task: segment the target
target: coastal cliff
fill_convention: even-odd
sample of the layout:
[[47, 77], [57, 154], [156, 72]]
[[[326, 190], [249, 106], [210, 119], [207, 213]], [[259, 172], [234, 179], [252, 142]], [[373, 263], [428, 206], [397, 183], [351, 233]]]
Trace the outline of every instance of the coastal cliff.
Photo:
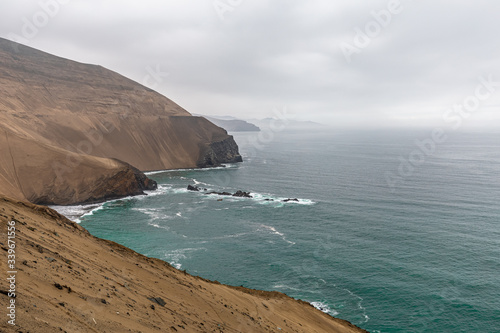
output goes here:
[[200, 151], [200, 157], [197, 163], [198, 167], [212, 166], [216, 166], [223, 162], [228, 163], [233, 163], [242, 162], [242, 158], [238, 152], [238, 147], [231, 136], [230, 138], [225, 138], [219, 141], [215, 141], [211, 142], [208, 146], [203, 147]]
[[206, 116], [202, 116], [204, 117], [218, 126], [222, 127], [231, 132], [259, 132], [260, 128], [257, 126], [244, 120], [238, 119], [222, 119], [214, 117]]
[[124, 162], [114, 159], [103, 158], [71, 152], [22, 137], [0, 126], [0, 189], [0, 193], [7, 194], [12, 197], [34, 203], [50, 205], [59, 205], [91, 203], [133, 195], [144, 194], [145, 190], [156, 190], [156, 182], [148, 178], [139, 170]]
[[[204, 118], [191, 116], [187, 111], [160, 94], [103, 67], [83, 64], [53, 56], [0, 38], [0, 229], [2, 234], [15, 238], [15, 249], [5, 238], [0, 241], [4, 260], [0, 260], [0, 267], [4, 272], [15, 271], [10, 280], [2, 279], [0, 283], [0, 302], [10, 305], [9, 320], [0, 321], [0, 331], [49, 333], [58, 332], [322, 332], [355, 333], [364, 331], [345, 321], [331, 317], [305, 302], [295, 300], [281, 293], [227, 286], [179, 271], [164, 261], [146, 257], [116, 243], [94, 237], [88, 231], [47, 207], [33, 204], [60, 205], [92, 203], [139, 194], [155, 189], [158, 184], [146, 176], [143, 171], [214, 166], [242, 161], [236, 142], [226, 131]], [[9, 249], [17, 260], [7, 268]]]
[[[93, 332], [97, 333], [122, 332], [298, 332], [358, 333], [367, 332], [343, 320], [334, 318], [316, 309], [308, 303], [295, 300], [281, 293], [254, 290], [241, 287], [231, 287], [187, 274], [172, 267], [166, 262], [141, 255], [116, 243], [94, 237], [78, 224], [73, 223], [50, 208], [17, 201], [0, 196], [0, 228], [5, 236], [8, 224], [15, 227], [16, 239], [15, 312], [15, 328], [9, 324], [6, 317], [0, 323], [0, 331], [49, 333], [58, 332]], [[10, 304], [7, 280], [3, 278], [0, 282], [0, 304]], [[5, 260], [0, 260], [0, 269], [8, 272], [6, 256], [7, 244], [4, 239], [0, 243]]]
[[177, 104], [160, 94], [138, 83], [100, 66], [84, 64], [65, 59], [0, 38], [0, 132], [7, 133], [0, 141], [0, 151], [7, 153], [0, 163], [0, 194], [37, 203], [65, 204], [94, 202], [122, 196], [140, 194], [154, 186], [142, 172], [146, 171], [213, 166], [241, 161], [237, 146], [233, 138], [223, 129], [203, 118], [193, 116]]

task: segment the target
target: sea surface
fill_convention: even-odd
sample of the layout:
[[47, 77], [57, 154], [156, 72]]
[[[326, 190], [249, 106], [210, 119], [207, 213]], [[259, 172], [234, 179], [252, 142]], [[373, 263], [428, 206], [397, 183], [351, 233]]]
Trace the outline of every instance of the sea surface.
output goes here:
[[[146, 255], [162, 259], [187, 272], [224, 283], [258, 289], [281, 291], [295, 298], [308, 301], [323, 311], [351, 322], [371, 332], [500, 332], [500, 133], [449, 132], [443, 142], [431, 143], [431, 130], [386, 130], [342, 131], [319, 128], [305, 131], [280, 129], [256, 133], [234, 133], [245, 162], [217, 168], [198, 170], [181, 170], [149, 173], [159, 184], [159, 189], [144, 196], [115, 200], [102, 205], [58, 207], [61, 212], [78, 221], [94, 235], [115, 241]], [[235, 198], [187, 191], [187, 185], [196, 185], [209, 191], [250, 191], [254, 198]], [[282, 202], [290, 197], [299, 201]]]

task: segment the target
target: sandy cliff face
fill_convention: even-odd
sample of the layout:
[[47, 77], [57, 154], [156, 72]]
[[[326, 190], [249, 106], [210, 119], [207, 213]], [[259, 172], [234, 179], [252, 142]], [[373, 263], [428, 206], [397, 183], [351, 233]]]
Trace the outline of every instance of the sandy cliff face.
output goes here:
[[[84, 229], [49, 208], [15, 201], [0, 196], [0, 234], [7, 235], [7, 222], [15, 221], [16, 235], [16, 325], [13, 329], [7, 322], [6, 317], [0, 323], [0, 331], [49, 333], [58, 332], [228, 332], [333, 332], [351, 333], [366, 332], [346, 322], [329, 316], [317, 310], [307, 303], [294, 300], [281, 293], [260, 291], [226, 286], [178, 271], [165, 262], [143, 256], [118, 244], [93, 237]], [[0, 279], [0, 303], [4, 305], [9, 303], [7, 279]], [[8, 271], [6, 255], [7, 243], [4, 236], [0, 241], [2, 257], [0, 268], [4, 272]]]
[[116, 160], [85, 155], [71, 152], [26, 138], [21, 137], [0, 127], [0, 189], [0, 193], [8, 193], [12, 197], [40, 204], [55, 204], [62, 205], [76, 203], [89, 203], [131, 195], [143, 194], [143, 190], [152, 190], [156, 188], [156, 183], [146, 177], [143, 173], [126, 163]]
[[[58, 202], [85, 202], [112, 197], [128, 187], [134, 195], [143, 184], [132, 184], [137, 172], [124, 172], [128, 163], [142, 171], [209, 166], [241, 161], [237, 145], [225, 130], [200, 117], [194, 117], [181, 107], [158, 93], [103, 67], [78, 63], [11, 42], [0, 38], [0, 129], [21, 140], [25, 140], [20, 151], [33, 151], [32, 147], [38, 147], [48, 154], [45, 162], [57, 163], [68, 177], [73, 176], [80, 178], [55, 186], [54, 175], [41, 172], [35, 185], [29, 185], [42, 165], [32, 164], [33, 159], [17, 158], [15, 166], [8, 167], [8, 158], [4, 159], [1, 166], [6, 172], [10, 170], [11, 174], [0, 173], [1, 182], [7, 185], [0, 189], [0, 193], [35, 202], [51, 203]], [[88, 192], [85, 188], [97, 187], [101, 184], [111, 184], [107, 179], [113, 175], [121, 185], [119, 190]], [[17, 182], [13, 182], [12, 173], [17, 173]], [[75, 158], [84, 162], [72, 163]]]

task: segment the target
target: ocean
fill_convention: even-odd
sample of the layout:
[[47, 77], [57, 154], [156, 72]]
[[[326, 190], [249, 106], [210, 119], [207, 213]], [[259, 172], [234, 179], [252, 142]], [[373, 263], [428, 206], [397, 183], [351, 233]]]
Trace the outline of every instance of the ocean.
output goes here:
[[[162, 259], [187, 272], [227, 284], [267, 290], [276, 290], [309, 302], [323, 311], [351, 322], [371, 332], [500, 332], [500, 133], [462, 132], [448, 133], [446, 140], [434, 141], [430, 130], [339, 130], [318, 128], [313, 130], [268, 130], [258, 133], [234, 133], [245, 162], [211, 169], [163, 171], [148, 174], [159, 183], [159, 189], [147, 195], [116, 200], [99, 205], [55, 208], [79, 222], [95, 236], [116, 241], [145, 255]], [[242, 198], [204, 194], [208, 191], [250, 191], [254, 198]], [[198, 185], [202, 192], [187, 191], [187, 185]]]

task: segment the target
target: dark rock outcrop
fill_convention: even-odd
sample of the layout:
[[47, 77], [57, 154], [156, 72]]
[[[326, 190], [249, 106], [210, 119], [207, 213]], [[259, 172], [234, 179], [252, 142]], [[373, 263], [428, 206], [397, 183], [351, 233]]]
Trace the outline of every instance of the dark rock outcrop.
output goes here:
[[238, 146], [234, 140], [233, 136], [229, 136], [224, 139], [219, 141], [215, 141], [201, 147], [200, 152], [200, 157], [197, 164], [198, 167], [207, 167], [218, 166], [222, 163], [233, 163], [242, 162], [243, 160], [239, 152]]
[[117, 160], [115, 161], [123, 166], [114, 174], [105, 174], [88, 184], [88, 187], [82, 187], [76, 196], [74, 188], [68, 186], [67, 188], [60, 185], [52, 191], [48, 191], [39, 196], [34, 193], [29, 199], [32, 203], [43, 205], [57, 205], [86, 204], [97, 203], [129, 196], [140, 195], [145, 195], [144, 190], [157, 190], [157, 182], [149, 178], [139, 170], [126, 163]]
[[187, 190], [191, 191], [195, 191], [197, 192], [201, 190], [196, 186], [190, 185], [189, 185], [187, 186]]
[[[221, 192], [213, 191], [207, 192], [204, 194], [211, 195], [229, 196], [240, 197], [253, 198], [253, 196], [251, 196], [250, 192], [246, 192], [239, 190], [234, 193], [226, 192], [228, 191]], [[196, 186], [188, 185], [188, 190], [195, 191], [200, 191], [201, 189]], [[207, 188], [203, 190], [207, 191]]]
[[239, 197], [243, 197], [252, 198], [252, 197], [249, 192], [246, 192], [239, 190], [237, 192], [232, 195], [232, 196]]
[[[221, 192], [214, 191], [206, 192], [208, 190], [206, 189], [202, 189], [207, 193], [203, 194], [212, 195], [229, 196], [247, 198], [254, 198], [251, 194], [251, 192], [247, 192], [239, 190], [238, 189], [235, 193], [225, 192], [227, 191]], [[280, 201], [285, 203], [290, 202], [300, 202], [299, 199], [295, 198], [287, 198]], [[188, 185], [187, 189], [191, 191], [201, 192], [200, 191], [202, 190], [196, 186], [190, 185]], [[271, 202], [275, 201], [274, 199], [266, 198], [267, 199], [263, 199], [263, 201]]]
[[226, 196], [231, 196], [232, 194], [228, 192], [220, 192], [212, 191], [205, 194], [211, 195], [213, 194], [217, 195]]
[[155, 303], [163, 307], [167, 304], [166, 303], [161, 297], [151, 297], [147, 299], [150, 300], [150, 301]]

